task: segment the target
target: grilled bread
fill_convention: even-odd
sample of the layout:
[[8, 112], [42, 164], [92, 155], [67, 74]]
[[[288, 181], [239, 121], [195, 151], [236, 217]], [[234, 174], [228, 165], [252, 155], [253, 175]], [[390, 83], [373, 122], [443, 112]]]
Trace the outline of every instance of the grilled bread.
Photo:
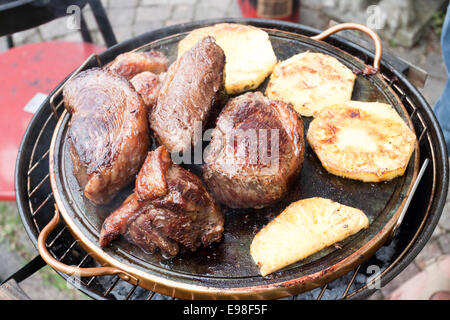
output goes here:
[[322, 110], [311, 123], [307, 135], [307, 140], [327, 171], [338, 176], [369, 182], [376, 182], [388, 180], [404, 174], [415, 146], [416, 138], [414, 133], [406, 124], [396, 111], [389, 105], [383, 103], [350, 101], [345, 103], [331, 106]]
[[200, 40], [207, 36], [211, 36], [215, 38], [218, 45], [222, 48], [225, 53], [226, 58], [225, 75], [225, 86], [227, 93], [234, 94], [248, 90], [257, 88], [272, 71], [276, 64], [277, 60], [267, 33], [261, 29], [251, 26], [236, 24], [224, 23], [194, 30], [181, 41], [179, 42], [178, 53], [179, 58], [186, 51], [192, 47]]
[[368, 227], [369, 223], [368, 218], [361, 210], [340, 204], [328, 199], [318, 197], [300, 200], [291, 204], [278, 216], [257, 233], [250, 246], [250, 253], [254, 261], [258, 265], [261, 275], [264, 276], [305, 258]]
[[335, 58], [321, 53], [304, 52], [293, 56], [290, 58], [277, 64], [274, 69], [270, 78], [266, 91], [266, 96], [275, 100], [279, 100], [292, 104], [295, 110], [303, 116], [313, 116], [323, 108], [330, 105], [347, 101], [351, 99], [354, 84], [356, 77], [354, 73]]

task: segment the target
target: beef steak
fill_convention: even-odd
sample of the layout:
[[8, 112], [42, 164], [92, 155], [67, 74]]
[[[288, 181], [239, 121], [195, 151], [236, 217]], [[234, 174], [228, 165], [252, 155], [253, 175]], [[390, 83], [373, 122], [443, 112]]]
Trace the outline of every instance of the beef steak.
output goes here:
[[286, 103], [269, 99], [259, 92], [250, 92], [229, 100], [217, 119], [216, 126], [212, 133], [212, 139], [204, 154], [203, 178], [216, 200], [232, 208], [260, 208], [276, 202], [286, 193], [291, 182], [300, 172], [304, 156], [303, 124], [299, 115]]

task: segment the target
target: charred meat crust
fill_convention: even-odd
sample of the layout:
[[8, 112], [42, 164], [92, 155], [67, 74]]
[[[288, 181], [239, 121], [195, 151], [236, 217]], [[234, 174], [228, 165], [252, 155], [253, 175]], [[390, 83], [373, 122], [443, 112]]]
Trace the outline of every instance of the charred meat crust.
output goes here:
[[156, 103], [160, 88], [166, 73], [162, 73], [158, 75], [148, 71], [144, 71], [134, 76], [130, 81], [135, 89], [141, 96], [145, 106], [147, 107], [147, 112], [150, 112]]
[[212, 37], [206, 37], [185, 53], [170, 66], [159, 94], [157, 102], [150, 115], [150, 126], [158, 142], [163, 145], [171, 152], [184, 152], [195, 143], [194, 139], [195, 131], [199, 125], [205, 130], [211, 112], [222, 99], [223, 93], [225, 56], [223, 50], [217, 45]]
[[[287, 104], [280, 101], [271, 100], [265, 97], [259, 92], [249, 92], [230, 100], [219, 115], [216, 127], [213, 131], [211, 142], [205, 151], [205, 163], [203, 167], [203, 179], [216, 200], [221, 203], [233, 208], [259, 208], [272, 204], [284, 196], [293, 180], [300, 172], [304, 156], [304, 142], [302, 121], [295, 111]], [[252, 153], [252, 144], [258, 140], [258, 149]], [[272, 144], [276, 139], [278, 134], [278, 143]], [[254, 133], [254, 141], [249, 133]], [[264, 154], [270, 159], [263, 159]]]
[[162, 152], [163, 148], [159, 148], [158, 150], [148, 153], [147, 158], [137, 176], [136, 181], [135, 193], [140, 201], [150, 201], [166, 195], [168, 191], [168, 187], [166, 179], [167, 172], [172, 164], [170, 157], [167, 152]]
[[84, 195], [92, 202], [96, 204], [107, 204], [124, 187], [131, 182], [144, 161], [149, 145], [149, 132], [145, 108], [140, 97], [128, 81], [116, 73], [106, 69], [93, 68], [82, 72], [68, 82], [64, 88], [63, 93], [65, 106], [72, 115], [68, 132], [68, 140], [70, 147], [70, 153], [74, 168], [74, 173], [79, 183], [84, 190]]
[[224, 218], [220, 209], [197, 176], [177, 165], [172, 163], [166, 148], [162, 146], [149, 153], [144, 165], [137, 177], [135, 192], [127, 198], [125, 202], [104, 221], [100, 237], [100, 245], [104, 247], [115, 238], [123, 233], [129, 240], [148, 252], [153, 252], [157, 247], [166, 254], [177, 255], [180, 244], [194, 252], [201, 245], [207, 246], [221, 238], [223, 232]]
[[166, 56], [160, 52], [153, 50], [149, 52], [128, 52], [118, 55], [108, 68], [113, 71], [114, 71], [122, 76], [128, 80], [132, 79], [135, 76], [140, 73], [147, 71], [157, 74], [167, 71], [168, 65], [168, 60]]

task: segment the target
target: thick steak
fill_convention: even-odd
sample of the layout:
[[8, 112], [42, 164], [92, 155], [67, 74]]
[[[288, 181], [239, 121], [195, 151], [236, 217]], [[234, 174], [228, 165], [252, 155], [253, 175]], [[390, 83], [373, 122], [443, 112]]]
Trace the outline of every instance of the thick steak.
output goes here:
[[65, 85], [63, 92], [65, 106], [72, 115], [69, 127], [68, 138], [75, 175], [79, 183], [84, 190], [84, 195], [92, 202], [98, 204], [108, 203], [119, 191], [133, 180], [144, 160], [149, 146], [149, 132], [145, 107], [139, 95], [127, 80], [114, 72], [106, 69], [94, 68], [80, 73]]
[[207, 186], [217, 201], [233, 208], [260, 208], [276, 202], [287, 192], [290, 182], [299, 174], [304, 156], [304, 147], [303, 126], [301, 118], [288, 104], [268, 99], [260, 92], [253, 93], [249, 92], [230, 100], [219, 115], [210, 145], [205, 149], [205, 163], [203, 169], [203, 176]]
[[223, 90], [223, 73], [225, 62], [225, 56], [223, 50], [216, 44], [214, 38], [206, 37], [185, 53], [170, 66], [159, 94], [156, 105], [153, 109], [150, 116], [150, 126], [159, 143], [165, 146], [169, 152], [185, 152], [193, 145], [202, 141], [194, 141], [195, 130], [204, 130], [211, 112], [220, 101]]

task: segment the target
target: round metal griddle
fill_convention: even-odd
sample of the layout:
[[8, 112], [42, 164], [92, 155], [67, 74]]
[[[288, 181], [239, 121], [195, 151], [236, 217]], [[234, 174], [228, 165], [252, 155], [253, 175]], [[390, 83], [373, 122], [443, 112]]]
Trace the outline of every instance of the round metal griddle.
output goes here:
[[[57, 124], [50, 149], [50, 178], [57, 205], [73, 233], [87, 248], [98, 255], [98, 259], [122, 271], [124, 276], [139, 282], [149, 289], [156, 285], [164, 294], [170, 289], [175, 290], [175, 296], [184, 297], [191, 294], [195, 297], [281, 297], [314, 287], [339, 276], [364, 260], [384, 242], [398, 218], [418, 171], [418, 159], [415, 152], [404, 176], [382, 183], [367, 183], [341, 178], [328, 174], [310, 147], [306, 145], [306, 155], [301, 174], [286, 197], [277, 204], [258, 210], [233, 210], [223, 206], [225, 218], [225, 230], [222, 241], [209, 247], [200, 249], [195, 252], [184, 252], [167, 261], [160, 253], [148, 254], [122, 238], [104, 250], [99, 247], [98, 240], [102, 224], [106, 216], [117, 208], [132, 191], [132, 189], [122, 192], [111, 205], [100, 207], [92, 205], [83, 195], [74, 175], [66, 136], [70, 115], [66, 112]], [[302, 199], [317, 196], [328, 198], [343, 204], [362, 209], [369, 218], [370, 224], [369, 228], [343, 241], [340, 245], [341, 249], [330, 247], [267, 277], [261, 277], [249, 253], [250, 244], [256, 232], [264, 226], [292, 202]], [[352, 70], [363, 70], [368, 67], [353, 57], [327, 44], [298, 35], [267, 29], [274, 50], [280, 62], [295, 54], [306, 51], [321, 52], [335, 57]], [[399, 99], [384, 81], [377, 74], [365, 77], [357, 77], [352, 99], [362, 101], [377, 101], [391, 104], [412, 128], [409, 118]], [[138, 49], [142, 51], [157, 50], [163, 52], [172, 63], [176, 58], [178, 43], [188, 33], [180, 33], [157, 40]], [[191, 170], [201, 175], [201, 166], [190, 166]], [[306, 132], [312, 118], [304, 118]], [[265, 90], [266, 81], [258, 90]]]
[[[71, 274], [85, 275], [114, 273], [145, 288], [165, 294], [182, 298], [276, 298], [290, 295], [322, 285], [348, 272], [371, 256], [389, 236], [409, 195], [419, 167], [418, 148], [413, 155], [404, 176], [382, 183], [365, 183], [341, 178], [328, 174], [323, 168], [311, 149], [307, 146], [302, 171], [295, 185], [285, 199], [273, 206], [258, 210], [232, 210], [224, 207], [226, 223], [224, 236], [221, 242], [193, 253], [184, 252], [172, 260], [165, 260], [158, 254], [150, 255], [123, 240], [118, 240], [105, 250], [100, 249], [97, 243], [101, 224], [106, 215], [115, 209], [132, 190], [132, 186], [126, 190], [108, 207], [95, 207], [82, 197], [82, 192], [73, 176], [70, 157], [68, 156], [65, 135], [70, 115], [63, 113], [56, 126], [50, 148], [50, 178], [55, 201], [67, 225], [76, 239], [101, 264], [110, 265], [106, 268], [80, 269], [52, 263], [57, 270]], [[314, 196], [325, 197], [363, 210], [369, 218], [371, 227], [341, 242], [340, 249], [330, 247], [267, 277], [261, 277], [249, 254], [249, 245], [255, 233], [277, 215], [291, 202]], [[305, 50], [325, 53], [335, 57], [352, 70], [364, 70], [367, 66], [355, 57], [324, 42], [320, 42], [300, 35], [264, 27], [269, 34], [275, 53], [280, 61]], [[409, 125], [413, 127], [407, 112], [397, 96], [380, 74], [358, 76], [353, 93], [353, 100], [386, 102], [392, 105]], [[197, 25], [193, 24], [179, 33], [177, 28], [167, 29], [167, 36], [140, 47], [144, 51], [152, 49], [163, 51], [173, 62], [177, 53], [177, 42]], [[41, 233], [41, 247], [45, 245], [45, 238], [57, 222], [58, 215]], [[306, 133], [311, 119], [303, 118]], [[101, 54], [98, 62], [109, 63], [114, 56], [103, 62]], [[198, 167], [189, 166], [196, 174], [200, 172]], [[94, 58], [86, 67], [94, 66], [96, 62]], [[259, 24], [251, 20], [240, 20], [253, 24]], [[56, 100], [62, 86], [55, 91]], [[267, 81], [258, 89], [264, 89]], [[203, 21], [202, 26], [209, 25]]]

